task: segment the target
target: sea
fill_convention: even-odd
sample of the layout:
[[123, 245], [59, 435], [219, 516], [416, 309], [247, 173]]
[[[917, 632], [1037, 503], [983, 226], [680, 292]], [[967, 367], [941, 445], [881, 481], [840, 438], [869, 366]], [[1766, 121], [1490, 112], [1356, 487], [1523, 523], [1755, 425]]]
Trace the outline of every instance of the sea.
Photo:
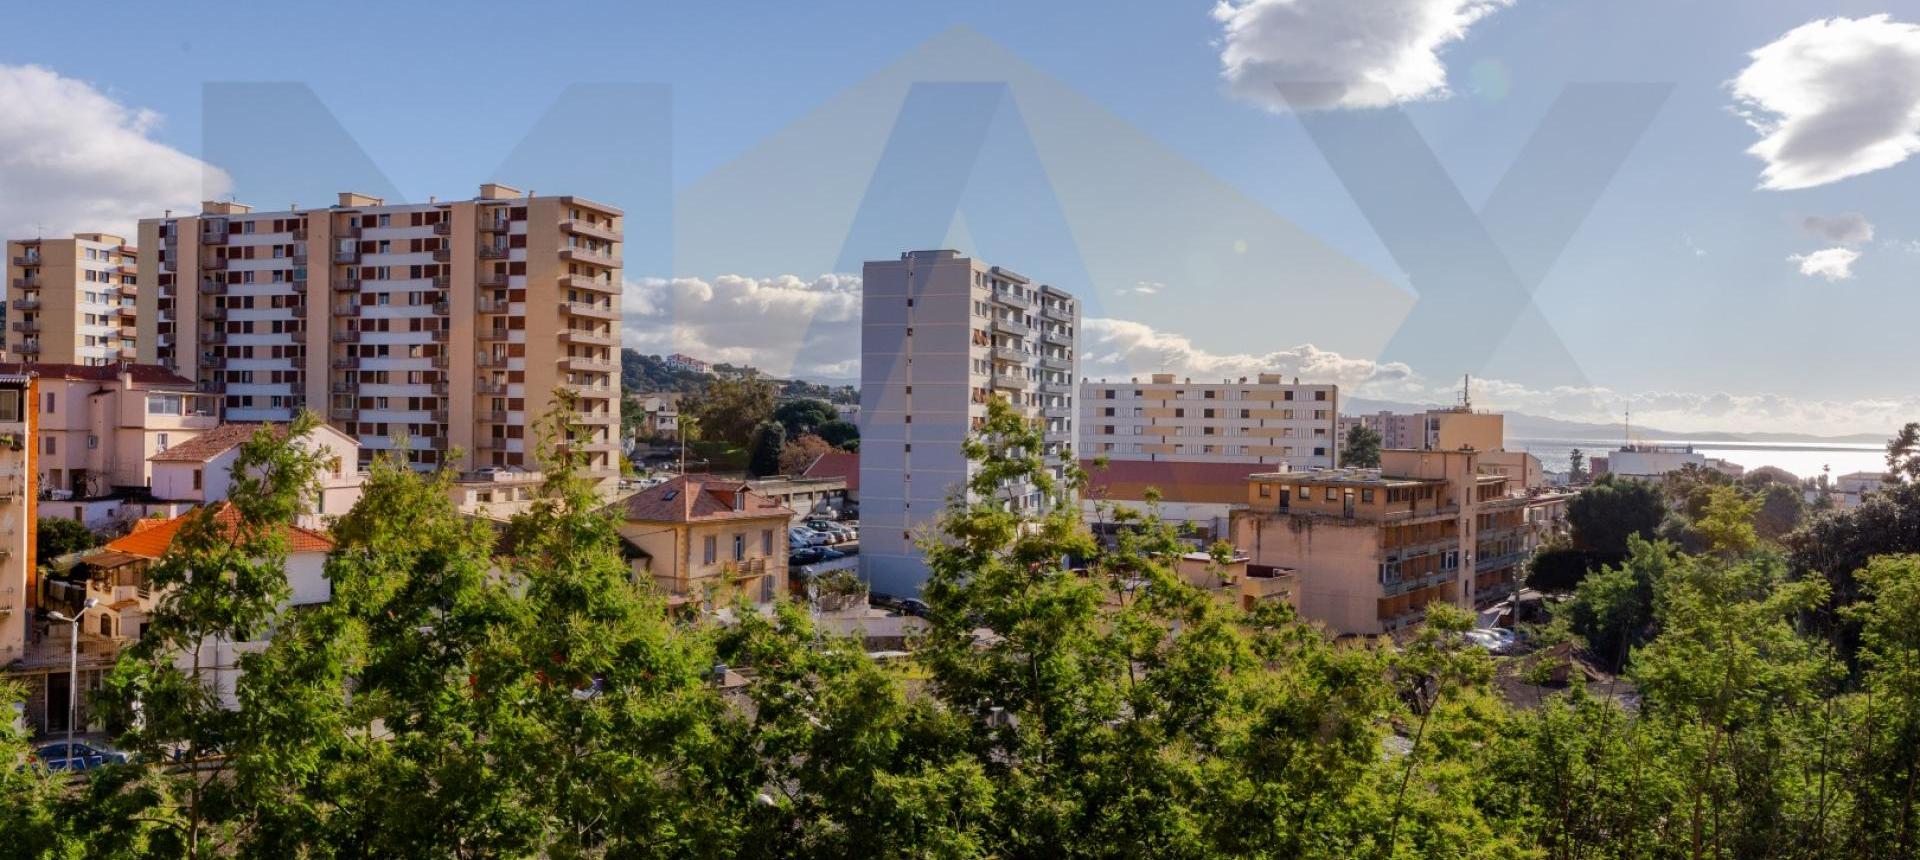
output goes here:
[[[1816, 477], [1825, 470], [1835, 477], [1853, 472], [1866, 471], [1878, 472], [1885, 470], [1885, 446], [1876, 444], [1819, 442], [1761, 442], [1699, 441], [1684, 439], [1635, 439], [1636, 444], [1689, 445], [1705, 457], [1725, 459], [1751, 470], [1763, 466], [1775, 466], [1801, 478]], [[1526, 451], [1541, 459], [1544, 468], [1552, 472], [1566, 472], [1571, 451], [1577, 447], [1587, 456], [1602, 455], [1621, 446], [1619, 439], [1510, 438], [1506, 441], [1508, 449]]]

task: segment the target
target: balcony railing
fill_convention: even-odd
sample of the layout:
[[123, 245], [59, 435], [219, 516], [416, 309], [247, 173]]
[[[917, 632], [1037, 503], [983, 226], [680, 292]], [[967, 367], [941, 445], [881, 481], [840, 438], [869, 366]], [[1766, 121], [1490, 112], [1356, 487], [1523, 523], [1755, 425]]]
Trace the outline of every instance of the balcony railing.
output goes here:
[[334, 250], [331, 257], [333, 262], [337, 264], [352, 264], [358, 262], [360, 258], [360, 251], [356, 248], [354, 249], [338, 249]]
[[443, 220], [432, 225], [432, 232], [438, 236], [447, 236], [451, 235], [452, 229], [452, 225], [451, 221]]
[[478, 256], [482, 259], [505, 259], [508, 255], [508, 247], [497, 245], [481, 245], [478, 250]]

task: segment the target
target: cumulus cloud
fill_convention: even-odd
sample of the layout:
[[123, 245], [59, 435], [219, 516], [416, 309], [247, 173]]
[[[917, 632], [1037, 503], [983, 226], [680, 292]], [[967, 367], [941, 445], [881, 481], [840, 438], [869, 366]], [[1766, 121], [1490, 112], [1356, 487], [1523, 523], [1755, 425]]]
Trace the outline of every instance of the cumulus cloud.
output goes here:
[[1787, 258], [1789, 262], [1798, 264], [1800, 274], [1811, 277], [1821, 277], [1830, 282], [1850, 279], [1853, 275], [1852, 266], [1860, 256], [1860, 252], [1844, 247], [1833, 247], [1809, 253], [1792, 255]]
[[1445, 97], [1448, 93], [1446, 69], [1440, 55], [1448, 46], [1464, 38], [1473, 24], [1514, 2], [1510, 0], [1220, 0], [1211, 13], [1225, 30], [1220, 50], [1224, 76], [1235, 95], [1274, 110], [1381, 107], [1402, 102]]
[[1857, 245], [1871, 241], [1874, 236], [1874, 226], [1860, 213], [1846, 213], [1835, 216], [1806, 216], [1801, 225], [1805, 232], [1830, 242], [1846, 245]]
[[151, 138], [161, 119], [151, 111], [126, 106], [86, 82], [65, 77], [40, 66], [0, 66], [0, 234], [9, 238], [100, 230], [130, 235], [139, 217], [157, 217], [168, 209], [197, 210], [198, 201], [228, 193], [232, 184], [224, 172]]
[[691, 277], [630, 279], [625, 286], [624, 346], [644, 352], [689, 354], [707, 361], [751, 365], [769, 373], [823, 379], [857, 378], [860, 335], [860, 280], [858, 276], [829, 274], [810, 279], [789, 275], [766, 278], [725, 275], [709, 279]]
[[[1600, 386], [1535, 387], [1494, 378], [1473, 378], [1473, 401], [1477, 408], [1598, 423], [1618, 422], [1622, 409], [1630, 407], [1636, 423], [1678, 432], [1763, 427], [1796, 432], [1833, 435], [1878, 431], [1904, 423], [1920, 410], [1920, 397], [1843, 400], [1825, 400], [1769, 393], [1733, 394], [1724, 392], [1622, 391]], [[1425, 377], [1402, 363], [1385, 364], [1304, 345], [1265, 354], [1211, 352], [1195, 346], [1188, 338], [1135, 322], [1109, 319], [1085, 319], [1081, 336], [1083, 374], [1094, 379], [1126, 379], [1163, 371], [1203, 381], [1275, 372], [1307, 382], [1333, 382], [1342, 386], [1342, 397], [1446, 406], [1457, 402], [1459, 379]]]
[[1158, 282], [1144, 281], [1138, 281], [1132, 288], [1123, 288], [1118, 292], [1122, 294], [1151, 295], [1157, 294], [1165, 285]]
[[1897, 165], [1920, 149], [1920, 27], [1879, 14], [1857, 19], [1836, 17], [1803, 24], [1750, 54], [1751, 62], [1730, 84], [1746, 120], [1761, 134], [1761, 140], [1746, 151], [1764, 161], [1761, 186], [1781, 190], [1813, 187]]

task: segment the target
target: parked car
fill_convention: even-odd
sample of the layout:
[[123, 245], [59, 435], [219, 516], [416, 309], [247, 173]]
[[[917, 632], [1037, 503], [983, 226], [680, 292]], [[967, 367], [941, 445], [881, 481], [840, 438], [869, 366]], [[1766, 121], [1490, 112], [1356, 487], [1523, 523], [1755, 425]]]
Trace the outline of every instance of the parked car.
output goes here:
[[120, 751], [76, 741], [70, 745], [62, 741], [40, 746], [33, 751], [32, 759], [50, 771], [81, 771], [94, 769], [109, 764], [125, 764], [128, 757]]
[[790, 545], [795, 542], [803, 542], [808, 546], [824, 546], [829, 542], [826, 534], [799, 527], [791, 527], [789, 531]]
[[820, 546], [811, 546], [789, 553], [789, 564], [812, 564], [842, 558], [847, 555], [831, 548]]
[[929, 610], [928, 605], [920, 599], [914, 598], [906, 598], [899, 602], [900, 611], [904, 614], [922, 618], [927, 617]]
[[857, 533], [854, 529], [839, 523], [821, 519], [806, 520], [805, 526], [812, 530], [833, 535], [835, 542], [857, 540]]

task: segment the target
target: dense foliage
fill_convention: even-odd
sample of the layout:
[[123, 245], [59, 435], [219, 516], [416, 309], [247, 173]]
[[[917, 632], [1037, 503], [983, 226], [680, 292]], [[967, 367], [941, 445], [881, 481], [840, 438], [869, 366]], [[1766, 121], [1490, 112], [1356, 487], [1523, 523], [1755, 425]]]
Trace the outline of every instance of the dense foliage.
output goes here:
[[1343, 441], [1340, 453], [1340, 459], [1343, 466], [1367, 468], [1379, 467], [1382, 442], [1382, 438], [1379, 432], [1360, 424], [1355, 424], [1350, 429]]
[[[1096, 542], [1071, 504], [1038, 515], [1016, 512], [1001, 494], [1014, 481], [1063, 499], [1084, 477], [1049, 473], [1033, 426], [997, 404], [967, 449], [979, 470], [926, 541], [930, 619], [904, 672], [821, 630], [805, 607], [782, 602], [765, 615], [735, 604], [730, 622], [670, 620], [664, 600], [622, 560], [612, 518], [555, 451], [543, 500], [499, 532], [454, 512], [442, 477], [380, 461], [359, 504], [336, 525], [329, 604], [289, 611], [277, 524], [291, 522], [312, 464], [268, 433], [242, 452], [258, 479], [237, 490], [238, 533], [196, 523], [157, 572], [171, 588], [153, 636], [127, 652], [104, 693], [139, 760], [67, 784], [34, 768], [0, 769], [0, 845], [17, 857], [575, 858], [609, 857], [1911, 858], [1920, 855], [1920, 555], [1870, 553], [1846, 574], [1856, 593], [1838, 608], [1810, 541], [1865, 523], [1818, 517], [1785, 555], [1759, 534], [1760, 497], [1713, 492], [1690, 521], [1706, 541], [1696, 554], [1623, 528], [1620, 559], [1585, 580], [1545, 636], [1624, 668], [1622, 677], [1570, 682], [1521, 708], [1502, 697], [1526, 657], [1505, 668], [1462, 636], [1469, 618], [1438, 604], [1422, 629], [1396, 644], [1331, 642], [1281, 603], [1218, 600], [1219, 570], [1191, 577], [1171, 567], [1185, 545], [1158, 517], [1125, 509], [1099, 513], [1127, 526]], [[177, 656], [206, 642], [268, 630], [271, 642], [244, 655], [226, 707]], [[1804, 620], [1825, 609], [1856, 630], [1853, 661]], [[0, 733], [0, 752], [19, 758], [19, 737]], [[1881, 504], [1920, 502], [1894, 489]]]

